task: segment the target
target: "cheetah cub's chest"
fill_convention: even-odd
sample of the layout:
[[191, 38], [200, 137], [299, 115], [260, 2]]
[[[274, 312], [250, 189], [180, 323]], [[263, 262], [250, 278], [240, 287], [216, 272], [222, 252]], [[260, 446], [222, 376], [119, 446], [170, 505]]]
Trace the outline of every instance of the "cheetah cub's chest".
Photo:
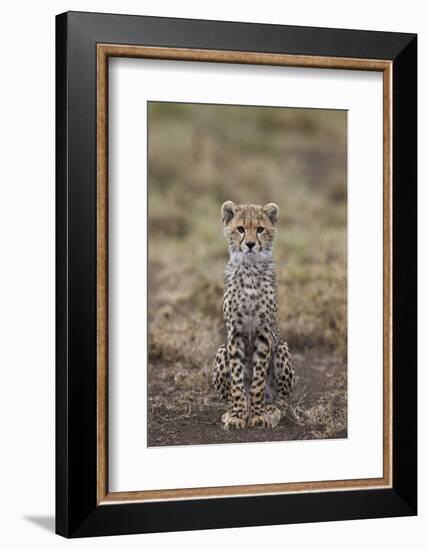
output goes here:
[[271, 317], [273, 313], [273, 301], [269, 299], [274, 293], [274, 281], [268, 269], [264, 269], [259, 266], [254, 266], [242, 265], [231, 269], [225, 297], [229, 304], [225, 311], [226, 320], [232, 321], [238, 325], [244, 332], [251, 336], [256, 331], [258, 327], [265, 324]]

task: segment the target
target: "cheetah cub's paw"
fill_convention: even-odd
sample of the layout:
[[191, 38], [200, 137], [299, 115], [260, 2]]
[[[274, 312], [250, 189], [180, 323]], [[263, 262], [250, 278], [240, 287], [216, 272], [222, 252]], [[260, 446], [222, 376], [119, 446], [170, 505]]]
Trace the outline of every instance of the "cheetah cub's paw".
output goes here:
[[281, 416], [281, 412], [277, 407], [271, 406], [267, 406], [265, 411], [261, 414], [255, 415], [250, 418], [248, 425], [250, 427], [258, 427], [273, 428], [277, 426], [280, 420]]
[[227, 431], [230, 429], [242, 429], [246, 427], [246, 420], [245, 418], [241, 418], [237, 416], [232, 415], [232, 413], [228, 411], [226, 411], [222, 416], [223, 429]]

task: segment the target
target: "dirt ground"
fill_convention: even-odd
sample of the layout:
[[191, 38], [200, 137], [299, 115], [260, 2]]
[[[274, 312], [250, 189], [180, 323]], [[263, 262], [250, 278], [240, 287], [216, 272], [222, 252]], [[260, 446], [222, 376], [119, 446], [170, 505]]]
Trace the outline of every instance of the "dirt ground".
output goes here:
[[[148, 305], [148, 445], [157, 446], [347, 437], [347, 258], [346, 112], [332, 111], [157, 103], [149, 103], [149, 149], [148, 240], [149, 250]], [[257, 204], [278, 203], [280, 213], [274, 250], [279, 300], [278, 325], [291, 350], [297, 381], [287, 410], [276, 429], [256, 428], [227, 432], [222, 429], [220, 420], [226, 406], [215, 395], [210, 381], [215, 353], [225, 337], [222, 316], [223, 272], [228, 255], [220, 217], [220, 205], [227, 200]]]
[[[314, 353], [292, 355], [298, 381], [290, 398], [288, 409], [278, 425], [273, 429], [258, 428], [230, 431], [222, 429], [220, 420], [225, 408], [224, 402], [214, 397], [209, 378], [209, 372], [198, 373], [197, 366], [186, 373], [180, 364], [168, 365], [157, 363], [150, 364], [149, 383], [152, 392], [149, 401], [149, 421], [148, 446], [195, 445], [214, 443], [260, 442], [347, 437], [346, 402], [346, 370], [342, 361], [327, 355], [319, 356]], [[187, 389], [191, 379], [197, 379], [192, 389]], [[184, 391], [180, 391], [180, 386], [185, 386]]]

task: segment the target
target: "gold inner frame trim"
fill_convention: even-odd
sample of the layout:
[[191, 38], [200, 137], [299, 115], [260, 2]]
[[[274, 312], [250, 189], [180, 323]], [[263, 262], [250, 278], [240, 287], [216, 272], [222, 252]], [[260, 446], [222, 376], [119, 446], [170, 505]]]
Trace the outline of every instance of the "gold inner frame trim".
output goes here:
[[[392, 420], [393, 416], [392, 389], [392, 75], [393, 65], [391, 61], [350, 58], [329, 57], [175, 48], [97, 44], [97, 244], [97, 503], [102, 506], [112, 503], [244, 496], [304, 492], [385, 488], [392, 486]], [[336, 480], [215, 487], [119, 492], [109, 492], [108, 483], [108, 61], [109, 57], [119, 57], [264, 65], [352, 70], [377, 71], [383, 73], [383, 474], [382, 478]]]

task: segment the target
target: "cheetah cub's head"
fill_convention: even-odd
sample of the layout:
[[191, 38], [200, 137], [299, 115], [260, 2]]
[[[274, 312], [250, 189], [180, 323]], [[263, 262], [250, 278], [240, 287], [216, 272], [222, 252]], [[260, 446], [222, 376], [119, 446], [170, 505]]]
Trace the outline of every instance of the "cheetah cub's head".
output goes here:
[[247, 204], [237, 205], [231, 201], [226, 201], [221, 208], [221, 212], [224, 225], [224, 235], [229, 245], [230, 256], [233, 261], [239, 263], [254, 263], [260, 261], [265, 261], [272, 258], [272, 253], [273, 243], [276, 232], [279, 210], [278, 206], [272, 202], [263, 207], [258, 205]]

